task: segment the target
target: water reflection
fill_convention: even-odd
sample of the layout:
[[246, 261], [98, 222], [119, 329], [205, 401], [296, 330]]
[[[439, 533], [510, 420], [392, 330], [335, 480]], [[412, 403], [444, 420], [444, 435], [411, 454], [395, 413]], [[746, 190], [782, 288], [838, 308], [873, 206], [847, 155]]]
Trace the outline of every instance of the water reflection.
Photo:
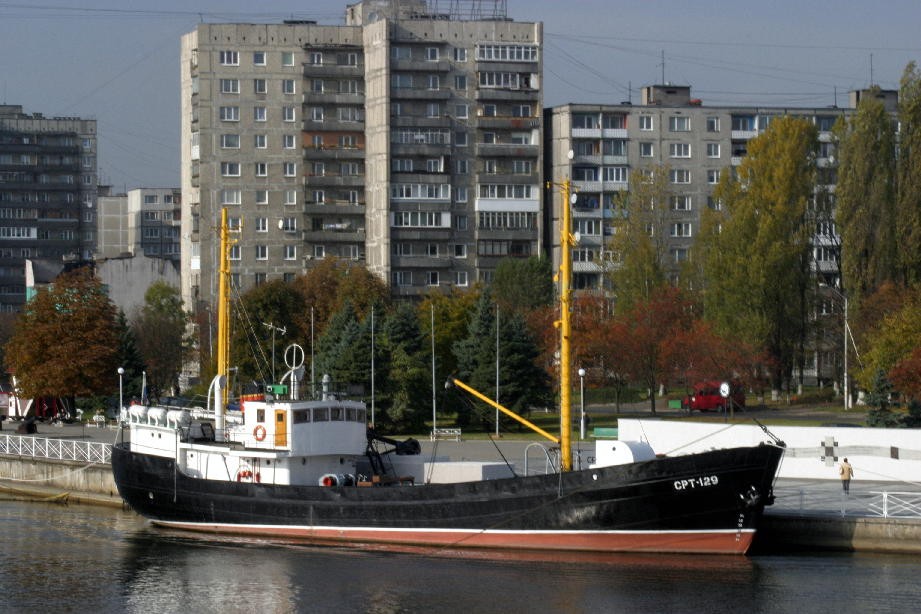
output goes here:
[[152, 528], [133, 514], [100, 508], [0, 501], [0, 565], [5, 573], [0, 611], [25, 612], [57, 611], [106, 612], [335, 612], [409, 613], [414, 612], [494, 612], [727, 611], [778, 612], [801, 611], [811, 603], [835, 614], [860, 611], [893, 612], [914, 611], [921, 594], [915, 580], [918, 557], [838, 554], [764, 557], [628, 555], [576, 557], [517, 557], [501, 560], [460, 557], [454, 551], [370, 552], [250, 539], [206, 537]]

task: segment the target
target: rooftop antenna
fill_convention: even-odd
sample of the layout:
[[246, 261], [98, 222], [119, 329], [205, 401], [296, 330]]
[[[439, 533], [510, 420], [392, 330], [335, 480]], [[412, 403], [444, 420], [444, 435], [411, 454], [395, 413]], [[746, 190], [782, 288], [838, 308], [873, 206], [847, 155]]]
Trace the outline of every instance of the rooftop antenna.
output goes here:
[[873, 71], [873, 53], [870, 53], [870, 64], [869, 62], [870, 75], [869, 79], [871, 88], [874, 84]]
[[665, 76], [665, 59], [664, 48], [661, 52], [661, 83], [662, 85], [666, 85]]

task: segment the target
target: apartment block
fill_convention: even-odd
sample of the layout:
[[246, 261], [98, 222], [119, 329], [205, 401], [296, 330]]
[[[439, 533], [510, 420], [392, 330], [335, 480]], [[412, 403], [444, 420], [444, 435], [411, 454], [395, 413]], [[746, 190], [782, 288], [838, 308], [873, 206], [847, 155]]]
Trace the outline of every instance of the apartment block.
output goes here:
[[395, 296], [415, 296], [436, 288], [471, 285], [477, 280], [488, 281], [502, 257], [537, 255], [541, 252], [542, 118], [542, 24], [510, 21], [503, 0], [439, 2], [369, 0], [346, 7], [345, 25], [329, 26], [305, 21], [273, 25], [203, 24], [182, 38], [182, 294], [190, 306], [216, 295], [217, 223], [221, 207], [230, 208], [231, 225], [240, 230], [231, 252], [234, 285], [244, 290], [273, 279], [292, 279], [326, 257], [362, 262], [389, 284]]
[[128, 255], [145, 255], [151, 258], [162, 258], [174, 261], [178, 267], [180, 259], [181, 207], [181, 191], [177, 188], [137, 188], [125, 194], [109, 194], [107, 190], [101, 190], [98, 199], [98, 242], [96, 258], [113, 258]]
[[95, 250], [96, 240], [97, 152], [96, 120], [73, 117], [45, 117], [40, 113], [24, 113], [21, 105], [0, 105], [0, 312], [18, 312], [26, 298], [25, 260], [38, 258], [62, 263], [89, 259]]

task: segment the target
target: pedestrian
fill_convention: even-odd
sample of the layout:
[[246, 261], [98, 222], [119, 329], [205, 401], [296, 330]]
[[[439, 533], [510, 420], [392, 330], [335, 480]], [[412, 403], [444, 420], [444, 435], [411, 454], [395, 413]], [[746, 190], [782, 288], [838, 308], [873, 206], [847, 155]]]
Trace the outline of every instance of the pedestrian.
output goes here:
[[846, 495], [849, 494], [849, 487], [850, 481], [854, 475], [853, 467], [849, 463], [847, 458], [845, 457], [839, 468], [839, 473], [842, 483], [843, 490]]

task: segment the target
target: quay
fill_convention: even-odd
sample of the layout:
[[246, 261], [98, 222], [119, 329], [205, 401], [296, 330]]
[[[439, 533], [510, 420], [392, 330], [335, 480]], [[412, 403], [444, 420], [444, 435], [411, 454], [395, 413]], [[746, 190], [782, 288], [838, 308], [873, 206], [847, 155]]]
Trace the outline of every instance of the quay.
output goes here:
[[[921, 553], [921, 485], [889, 481], [861, 480], [859, 476], [851, 482], [849, 495], [844, 495], [839, 479], [799, 479], [780, 476], [775, 486], [775, 504], [767, 508], [753, 547], [752, 553], [772, 553], [822, 550]], [[110, 506], [126, 509], [115, 488], [106, 452], [119, 435], [118, 428], [75, 425], [43, 425], [35, 435], [17, 435], [8, 428], [0, 432], [0, 496]], [[543, 472], [550, 461], [542, 445], [527, 441], [509, 440], [438, 441], [421, 441], [423, 455], [445, 457], [458, 461], [496, 459], [501, 454], [520, 472]], [[577, 457], [588, 457], [593, 451], [593, 442], [574, 442]]]

